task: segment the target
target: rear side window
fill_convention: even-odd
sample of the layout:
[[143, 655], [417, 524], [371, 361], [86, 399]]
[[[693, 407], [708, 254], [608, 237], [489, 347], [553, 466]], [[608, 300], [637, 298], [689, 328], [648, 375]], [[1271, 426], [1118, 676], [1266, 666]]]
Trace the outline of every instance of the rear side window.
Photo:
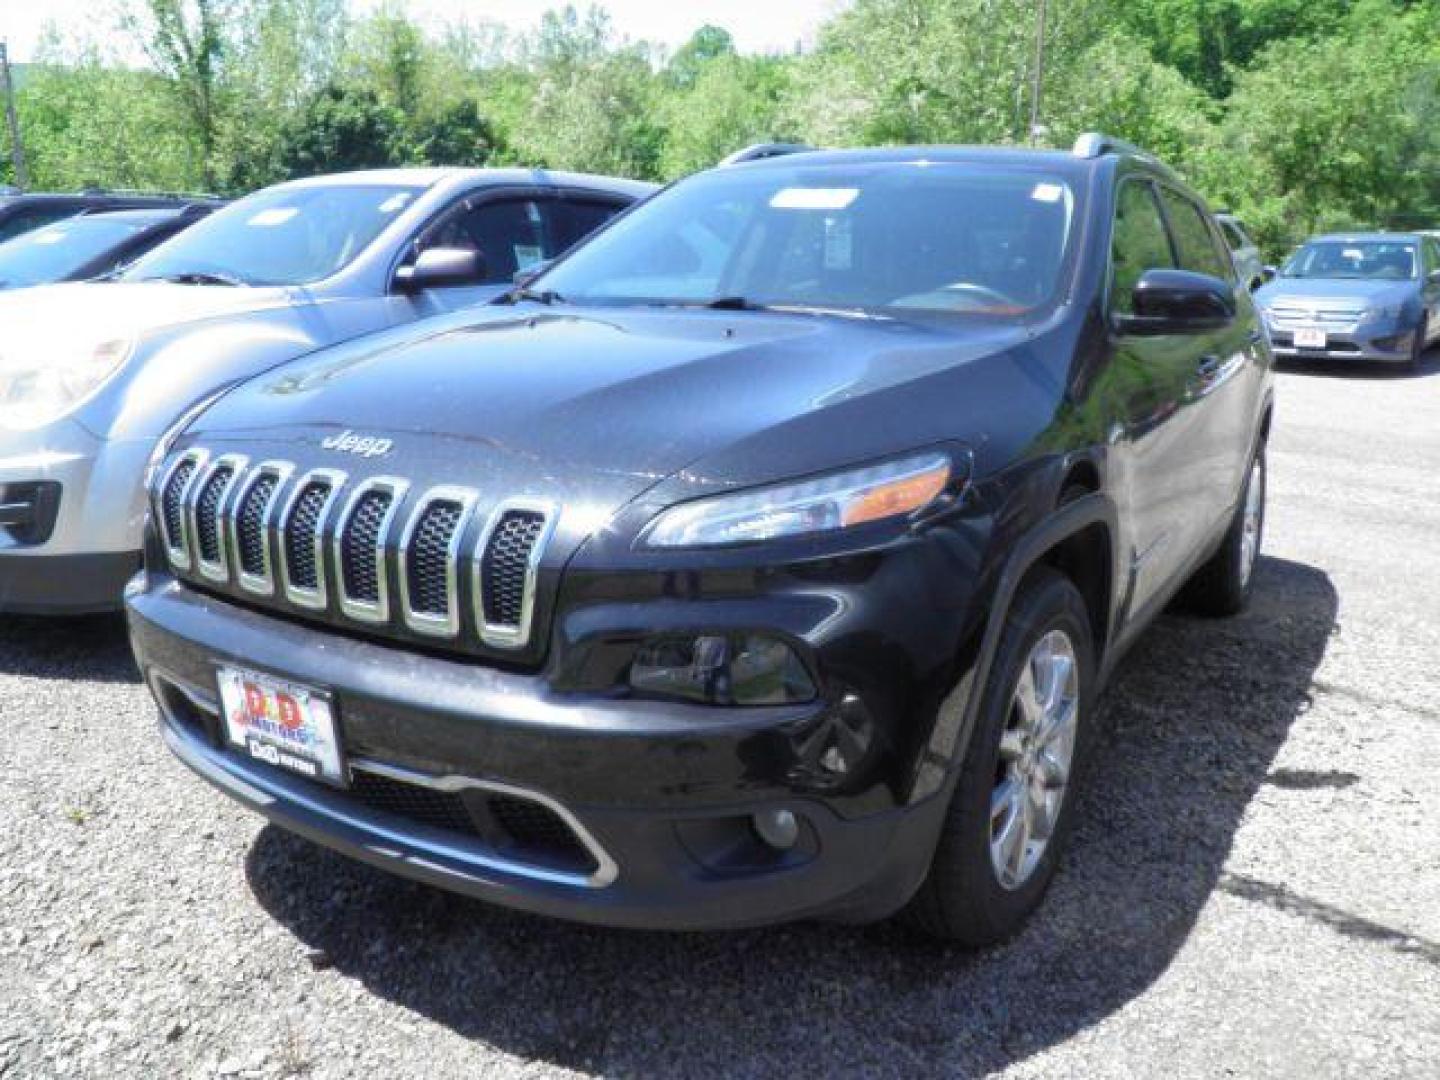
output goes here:
[[1248, 238], [1235, 224], [1219, 219], [1218, 223], [1228, 243], [1233, 250], [1238, 250], [1250, 246]]
[[623, 205], [611, 202], [568, 198], [548, 205], [544, 208], [550, 218], [550, 231], [556, 254], [566, 251], [609, 221], [624, 209]]
[[1164, 224], [1150, 184], [1138, 181], [1128, 181], [1121, 186], [1117, 200], [1112, 238], [1111, 309], [1123, 313], [1131, 312], [1132, 293], [1141, 276], [1148, 270], [1158, 268], [1174, 268], [1175, 264]]
[[1228, 254], [1221, 249], [1207, 223], [1204, 213], [1190, 200], [1167, 188], [1163, 190], [1162, 196], [1177, 246], [1181, 269], [1207, 274], [1226, 280], [1231, 277], [1231, 266]]

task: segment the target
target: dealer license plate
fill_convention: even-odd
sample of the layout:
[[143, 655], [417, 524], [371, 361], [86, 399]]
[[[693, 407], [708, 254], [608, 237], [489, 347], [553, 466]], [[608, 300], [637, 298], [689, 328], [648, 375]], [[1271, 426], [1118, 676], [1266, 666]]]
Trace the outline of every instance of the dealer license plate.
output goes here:
[[228, 739], [235, 747], [257, 760], [335, 785], [345, 785], [346, 775], [330, 697], [321, 691], [240, 669], [221, 667], [217, 673]]
[[1299, 328], [1294, 331], [1294, 344], [1299, 348], [1325, 349], [1327, 345], [1327, 334], [1325, 330], [1317, 328]]

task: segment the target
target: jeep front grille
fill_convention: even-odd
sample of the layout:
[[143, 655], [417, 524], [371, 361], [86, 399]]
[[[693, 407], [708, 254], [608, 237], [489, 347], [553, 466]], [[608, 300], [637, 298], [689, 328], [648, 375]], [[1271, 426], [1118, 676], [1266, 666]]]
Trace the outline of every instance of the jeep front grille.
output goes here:
[[156, 487], [157, 520], [170, 565], [181, 574], [196, 570], [209, 582], [234, 587], [296, 614], [326, 615], [466, 645], [478, 643], [501, 649], [518, 649], [530, 642], [539, 567], [558, 516], [553, 505], [528, 501], [504, 500], [485, 517], [476, 513], [477, 492], [448, 486], [412, 491], [407, 479], [389, 476], [354, 479], [336, 470], [315, 470], [297, 475], [290, 462], [264, 461], [252, 466], [235, 454], [212, 458], [204, 449], [192, 449], [166, 471]]

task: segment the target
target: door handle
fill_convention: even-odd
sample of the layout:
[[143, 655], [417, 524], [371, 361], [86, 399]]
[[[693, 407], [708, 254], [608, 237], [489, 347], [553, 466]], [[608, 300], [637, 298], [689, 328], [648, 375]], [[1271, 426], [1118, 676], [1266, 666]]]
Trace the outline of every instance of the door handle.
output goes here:
[[1203, 378], [1209, 378], [1218, 373], [1222, 365], [1221, 359], [1215, 355], [1208, 355], [1200, 358], [1196, 368], [1197, 374]]

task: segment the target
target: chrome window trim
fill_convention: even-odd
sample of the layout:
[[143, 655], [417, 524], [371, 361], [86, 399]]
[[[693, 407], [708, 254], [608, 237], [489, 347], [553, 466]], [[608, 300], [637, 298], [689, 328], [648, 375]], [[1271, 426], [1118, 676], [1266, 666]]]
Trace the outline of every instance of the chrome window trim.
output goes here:
[[[410, 485], [409, 481], [399, 477], [381, 476], [361, 481], [351, 493], [338, 515], [332, 537], [332, 552], [337, 595], [342, 613], [358, 621], [375, 624], [388, 623], [390, 615], [388, 577], [387, 541]], [[344, 547], [345, 531], [362, 498], [371, 491], [387, 491], [392, 501], [382, 517], [373, 553], [377, 577], [377, 602], [351, 599], [347, 594], [345, 586]]]
[[[461, 547], [478, 494], [472, 489], [450, 486], [428, 488], [417, 501], [400, 539], [398, 562], [402, 615], [406, 626], [417, 633], [432, 636], [454, 638], [460, 633], [459, 559]], [[433, 503], [442, 501], [457, 502], [461, 507], [461, 515], [450, 541], [446, 557], [446, 586], [448, 617], [413, 611], [408, 578], [408, 565], [414, 534], [424, 513]]]
[[[195, 567], [205, 579], [219, 583], [229, 583], [228, 539], [225, 524], [226, 511], [237, 482], [243, 478], [248, 462], [247, 456], [232, 453], [216, 456], [202, 469], [197, 469], [198, 483], [191, 485], [183, 502], [193, 542], [192, 552]], [[231, 476], [221, 492], [216, 507], [215, 528], [218, 558], [214, 561], [206, 560], [201, 550], [199, 535], [199, 498], [215, 474], [226, 466], [232, 470]]]
[[[280, 562], [281, 584], [285, 598], [295, 605], [314, 610], [324, 610], [328, 603], [328, 596], [324, 536], [330, 514], [340, 495], [347, 478], [343, 471], [326, 468], [311, 469], [297, 478], [276, 523], [277, 550]], [[331, 488], [319, 511], [313, 545], [316, 568], [316, 588], [295, 586], [292, 582], [288, 560], [286, 538], [291, 517], [301, 494], [313, 481], [327, 481]]]
[[[528, 499], [510, 499], [501, 502], [492, 510], [471, 557], [472, 592], [476, 624], [483, 644], [497, 648], [518, 649], [528, 645], [533, 619], [539, 568], [558, 521], [558, 506], [548, 501]], [[484, 601], [484, 560], [496, 528], [505, 514], [518, 511], [541, 514], [544, 520], [526, 564], [522, 594], [520, 619], [517, 626], [490, 623], [486, 620]]]
[[[225, 517], [236, 580], [243, 590], [265, 596], [273, 596], [275, 592], [274, 567], [272, 553], [275, 525], [273, 518], [285, 485], [295, 468], [292, 463], [279, 460], [266, 460], [255, 465], [231, 500], [230, 511]], [[239, 532], [239, 513], [253, 487], [265, 476], [272, 476], [277, 484], [261, 514], [262, 572], [259, 576], [248, 573], [243, 565]]]
[[[197, 478], [204, 473], [209, 451], [200, 447], [194, 447], [179, 455], [164, 472], [160, 482], [155, 489], [155, 500], [162, 543], [172, 567], [186, 572], [192, 568], [189, 521], [186, 509], [190, 495]], [[194, 462], [194, 470], [179, 495], [180, 538], [178, 544], [172, 543], [166, 512], [165, 497], [175, 472], [187, 461]]]

